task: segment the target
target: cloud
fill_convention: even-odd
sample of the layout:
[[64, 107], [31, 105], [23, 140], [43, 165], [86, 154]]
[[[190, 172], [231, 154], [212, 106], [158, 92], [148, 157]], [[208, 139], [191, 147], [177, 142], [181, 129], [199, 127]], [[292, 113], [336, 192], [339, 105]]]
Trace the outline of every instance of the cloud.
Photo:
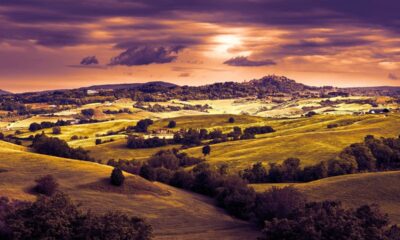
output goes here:
[[80, 65], [95, 65], [99, 64], [99, 62], [96, 57], [97, 56], [88, 56], [84, 58], [83, 58], [80, 63]]
[[179, 74], [179, 77], [189, 77], [192, 75], [189, 73], [186, 72]]
[[276, 65], [276, 62], [272, 60], [267, 60], [269, 59], [257, 61], [250, 60], [246, 57], [242, 56], [238, 56], [230, 59], [224, 62], [224, 64], [231, 66], [243, 66], [250, 67], [265, 66]]
[[388, 79], [393, 80], [399, 80], [400, 79], [397, 75], [393, 73], [389, 73], [388, 75]]
[[161, 64], [173, 62], [177, 57], [179, 52], [184, 48], [183, 46], [165, 47], [140, 46], [139, 46], [137, 47], [133, 47], [128, 49], [117, 56], [112, 58], [109, 65], [113, 66], [118, 65], [132, 66], [139, 65], [146, 65], [154, 63]]

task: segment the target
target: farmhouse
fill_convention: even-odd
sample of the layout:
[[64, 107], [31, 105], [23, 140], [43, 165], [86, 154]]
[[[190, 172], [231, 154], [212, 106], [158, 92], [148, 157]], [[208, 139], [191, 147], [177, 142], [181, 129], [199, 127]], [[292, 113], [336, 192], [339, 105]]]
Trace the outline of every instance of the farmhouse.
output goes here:
[[372, 109], [367, 113], [372, 114], [385, 114], [390, 112], [390, 110], [386, 108], [384, 109]]

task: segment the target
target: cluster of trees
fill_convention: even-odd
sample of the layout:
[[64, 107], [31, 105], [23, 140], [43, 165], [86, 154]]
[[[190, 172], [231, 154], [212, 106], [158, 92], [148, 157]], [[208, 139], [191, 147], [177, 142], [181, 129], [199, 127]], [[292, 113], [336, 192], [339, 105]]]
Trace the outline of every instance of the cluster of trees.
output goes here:
[[[256, 222], [263, 228], [263, 240], [300, 239], [321, 239], [325, 240], [332, 239], [398, 239], [400, 235], [400, 229], [395, 226], [390, 226], [387, 216], [381, 213], [377, 207], [365, 205], [354, 210], [345, 208], [338, 202], [308, 202], [305, 196], [293, 187], [275, 188], [262, 193], [257, 193], [247, 185], [246, 181], [237, 176], [228, 175], [219, 168], [213, 168], [205, 163], [200, 163], [191, 170], [187, 171], [180, 169], [175, 170], [167, 183], [173, 186], [185, 189], [209, 196], [214, 198], [219, 206], [223, 208], [229, 213], [239, 218]], [[151, 169], [148, 165], [146, 170]], [[147, 178], [148, 175], [141, 175]]]
[[244, 133], [247, 134], [255, 135], [258, 134], [262, 134], [274, 132], [276, 131], [271, 127], [269, 126], [255, 126], [253, 127], [249, 127], [244, 130]]
[[171, 105], [164, 106], [156, 103], [157, 104], [150, 105], [152, 104], [145, 104], [142, 102], [138, 102], [133, 106], [147, 111], [154, 112], [170, 112], [184, 110], [191, 110], [203, 112], [207, 112], [207, 111], [212, 108], [207, 104], [203, 105], [197, 104], [198, 105], [194, 105], [184, 104], [183, 106]]
[[75, 239], [79, 240], [92, 239], [106, 240], [111, 239], [120, 239], [147, 240], [152, 238], [152, 227], [142, 219], [137, 217], [132, 217], [119, 212], [110, 212], [100, 215], [80, 210], [78, 206], [74, 204], [68, 196], [61, 192], [56, 192], [53, 196], [49, 197], [42, 195], [34, 202], [28, 202], [12, 201], [6, 198], [0, 198], [0, 239], [8, 240], [21, 239], [57, 239], [64, 240]]
[[385, 138], [377, 139], [370, 135], [365, 137], [364, 142], [353, 144], [343, 150], [336, 158], [313, 165], [302, 168], [300, 160], [296, 158], [290, 158], [284, 161], [282, 164], [270, 163], [268, 171], [260, 162], [255, 164], [251, 167], [240, 172], [241, 177], [252, 183], [273, 182], [273, 183], [284, 182], [307, 182], [328, 177], [354, 173], [358, 172], [390, 170], [400, 169], [400, 138]]
[[80, 147], [78, 148], [70, 148], [66, 141], [59, 139], [60, 138], [49, 137], [44, 134], [37, 134], [33, 139], [32, 144], [32, 148], [38, 153], [67, 158], [82, 160], [89, 161], [93, 161], [93, 159], [88, 155], [88, 151]]
[[154, 137], [145, 139], [144, 137], [140, 136], [138, 136], [130, 135], [127, 140], [127, 147], [130, 148], [134, 149], [141, 148], [153, 148], [158, 147], [165, 146], [169, 143], [168, 142], [165, 138], [160, 139], [162, 138]]
[[400, 228], [395, 225], [390, 225], [387, 216], [381, 213], [376, 205], [364, 205], [354, 209], [345, 209], [340, 202], [325, 201], [323, 202], [311, 202], [307, 203], [303, 206], [296, 208], [294, 212], [284, 217], [278, 217], [265, 222], [265, 226], [263, 230], [263, 236], [259, 240], [279, 240], [286, 239], [307, 240], [311, 239], [326, 240], [334, 239], [363, 240], [394, 240], [400, 238]]
[[29, 129], [29, 131], [34, 132], [43, 129], [57, 127], [70, 125], [70, 122], [62, 120], [58, 120], [55, 123], [46, 121], [39, 123], [34, 122], [30, 124]]
[[89, 118], [93, 117], [95, 113], [95, 110], [90, 108], [91, 109], [82, 109], [81, 112], [82, 115]]
[[[275, 131], [272, 127], [268, 126], [259, 126], [246, 128], [243, 133], [240, 127], [235, 126], [231, 132], [226, 134], [219, 129], [215, 129], [209, 132], [205, 129], [182, 129], [181, 131], [174, 133], [173, 139], [169, 140], [158, 138], [160, 137], [145, 138], [137, 136], [129, 136], [127, 142], [127, 148], [151, 148], [163, 146], [170, 144], [181, 144], [185, 147], [190, 147], [197, 146], [201, 145], [203, 140], [211, 140], [209, 144], [212, 144], [229, 141], [229, 140], [250, 139], [255, 138], [255, 134], [259, 134], [270, 133]], [[138, 132], [147, 132], [148, 125], [152, 125], [153, 121], [149, 119], [140, 120], [134, 128]], [[175, 121], [170, 121], [168, 125], [169, 128], [173, 128], [177, 126]]]
[[117, 114], [126, 113], [130, 114], [133, 112], [128, 108], [122, 108], [124, 109], [114, 110], [110, 110], [108, 109], [103, 111], [104, 114]]
[[153, 120], [149, 119], [143, 119], [139, 121], [138, 121], [136, 125], [136, 126], [133, 127], [133, 130], [137, 132], [139, 132], [146, 133], [149, 126], [153, 124]]
[[258, 134], [270, 133], [276, 131], [272, 127], [268, 126], [260, 126], [245, 128], [243, 132], [240, 127], [235, 126], [231, 132], [225, 134], [220, 129], [215, 129], [209, 132], [205, 129], [201, 129], [199, 130], [195, 129], [191, 129], [185, 130], [175, 133], [173, 139], [173, 143], [177, 144], [181, 144], [188, 147], [200, 145], [202, 140], [211, 140], [210, 143], [212, 144], [224, 142], [231, 140], [247, 139], [251, 139], [255, 138], [255, 135]]

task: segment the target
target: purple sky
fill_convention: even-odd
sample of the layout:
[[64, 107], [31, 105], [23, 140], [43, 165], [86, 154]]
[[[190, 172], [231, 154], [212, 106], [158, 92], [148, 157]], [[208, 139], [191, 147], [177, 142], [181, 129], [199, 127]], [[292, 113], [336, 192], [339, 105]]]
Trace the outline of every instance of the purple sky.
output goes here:
[[96, 84], [156, 81], [168, 81], [180, 84], [197, 85], [223, 81], [243, 81], [269, 74], [284, 75], [309, 85], [363, 86], [400, 85], [400, 2], [396, 0], [323, 0], [319, 1], [303, 0], [251, 0], [247, 1], [231, 0], [137, 0], [133, 1], [125, 0], [1, 0], [0, 5], [0, 88], [16, 92], [48, 89], [76, 87]]

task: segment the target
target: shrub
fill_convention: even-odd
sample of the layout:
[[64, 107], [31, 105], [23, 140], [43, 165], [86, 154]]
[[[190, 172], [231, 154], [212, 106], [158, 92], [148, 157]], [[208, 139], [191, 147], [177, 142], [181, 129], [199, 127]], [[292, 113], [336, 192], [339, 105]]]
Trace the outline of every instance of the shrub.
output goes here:
[[211, 151], [211, 149], [210, 145], [206, 145], [202, 148], [202, 152], [204, 156], [209, 155]]
[[31, 123], [29, 127], [29, 131], [34, 132], [38, 130], [42, 129], [41, 125], [35, 122], [33, 123]]
[[57, 135], [60, 134], [61, 134], [61, 128], [58, 126], [56, 126], [52, 128], [52, 133]]
[[115, 166], [111, 174], [110, 179], [111, 184], [115, 186], [120, 186], [124, 183], [125, 179], [125, 177], [121, 169]]
[[90, 117], [94, 116], [95, 111], [93, 110], [95, 109], [85, 109], [81, 110], [82, 115], [87, 116], [85, 117]]
[[176, 126], [176, 122], [173, 120], [169, 121], [169, 122], [167, 127], [170, 128], [175, 128]]
[[232, 117], [231, 116], [228, 120], [229, 123], [234, 123], [235, 121], [236, 120]]
[[54, 177], [51, 175], [47, 175], [45, 176], [37, 179], [34, 181], [38, 184], [34, 187], [34, 189], [37, 193], [46, 195], [47, 196], [51, 196], [55, 193], [58, 188], [59, 185], [58, 184]]
[[96, 145], [98, 145], [102, 143], [102, 140], [100, 139], [96, 139], [95, 142]]
[[135, 131], [140, 132], [147, 132], [148, 127], [152, 124], [153, 124], [153, 121], [150, 119], [145, 119], [138, 121], [135, 127], [134, 126]]

